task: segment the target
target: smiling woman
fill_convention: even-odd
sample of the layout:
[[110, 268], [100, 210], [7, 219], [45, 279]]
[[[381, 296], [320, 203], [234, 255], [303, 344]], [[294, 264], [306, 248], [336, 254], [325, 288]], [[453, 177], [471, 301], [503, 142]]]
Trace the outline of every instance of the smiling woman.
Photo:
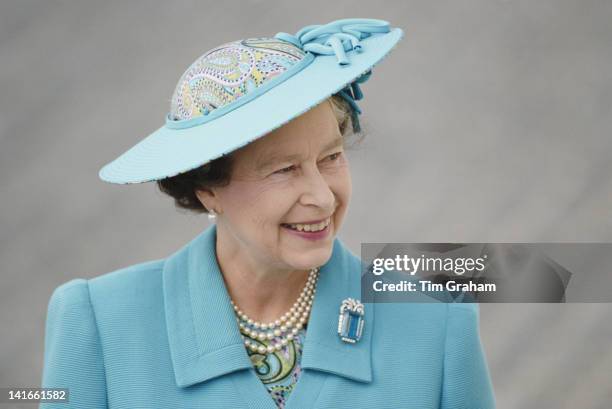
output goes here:
[[478, 334], [478, 310], [475, 305], [419, 304], [362, 304], [360, 300], [362, 263], [338, 238], [351, 199], [352, 181], [345, 149], [351, 136], [363, 139], [359, 124], [361, 84], [371, 76], [372, 68], [400, 41], [403, 31], [377, 19], [344, 19], [321, 25], [308, 25], [294, 35], [283, 33], [226, 43], [202, 55], [184, 72], [175, 89], [165, 124], [99, 171], [103, 181], [124, 184], [156, 181], [160, 189], [174, 198], [177, 207], [215, 215], [215, 222], [174, 254], [164, 258], [133, 265], [88, 280], [76, 278], [56, 288], [49, 302], [42, 387], [69, 388], [69, 403], [60, 404], [64, 408], [297, 408], [398, 408], [489, 409], [495, 405]]

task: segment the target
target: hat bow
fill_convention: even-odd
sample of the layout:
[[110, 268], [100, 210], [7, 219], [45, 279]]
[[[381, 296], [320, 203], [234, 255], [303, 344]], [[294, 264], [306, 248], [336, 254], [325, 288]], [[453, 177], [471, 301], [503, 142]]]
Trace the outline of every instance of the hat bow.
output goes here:
[[[355, 18], [338, 20], [322, 25], [309, 25], [302, 28], [294, 35], [282, 32], [276, 33], [275, 38], [289, 42], [307, 52], [320, 55], [335, 55], [340, 66], [351, 64], [346, 53], [350, 51], [361, 53], [363, 49], [360, 41], [370, 36], [374, 33], [387, 33], [391, 30], [387, 20]], [[361, 128], [357, 117], [362, 112], [356, 102], [364, 97], [359, 85], [369, 79], [371, 72], [371, 68], [337, 93], [352, 106], [353, 129], [357, 133]]]
[[374, 33], [387, 33], [391, 30], [389, 23], [383, 20], [354, 18], [337, 20], [323, 25], [309, 25], [302, 28], [294, 35], [282, 32], [276, 33], [275, 38], [290, 42], [305, 51], [321, 55], [336, 55], [339, 65], [348, 65], [350, 62], [346, 54], [349, 51], [362, 52], [362, 46], [360, 41], [370, 36]]

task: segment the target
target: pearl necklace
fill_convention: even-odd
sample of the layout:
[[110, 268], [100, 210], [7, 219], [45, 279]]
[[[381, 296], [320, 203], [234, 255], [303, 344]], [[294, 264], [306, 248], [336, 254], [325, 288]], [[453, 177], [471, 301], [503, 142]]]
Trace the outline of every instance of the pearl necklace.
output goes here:
[[[261, 354], [272, 353], [281, 349], [294, 339], [307, 322], [316, 290], [316, 285], [319, 274], [319, 269], [318, 267], [311, 270], [306, 284], [298, 298], [289, 311], [273, 322], [266, 323], [262, 323], [255, 321], [250, 318], [230, 299], [232, 305], [236, 313], [239, 326], [245, 346], [250, 350]], [[280, 338], [277, 342], [267, 345], [259, 345], [255, 340], [262, 342], [266, 340], [272, 341], [276, 337]]]

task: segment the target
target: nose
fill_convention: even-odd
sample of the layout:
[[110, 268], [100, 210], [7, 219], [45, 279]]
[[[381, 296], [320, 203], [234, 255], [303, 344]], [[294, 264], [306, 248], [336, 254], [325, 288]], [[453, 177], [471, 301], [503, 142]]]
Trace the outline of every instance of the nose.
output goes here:
[[328, 182], [319, 171], [318, 167], [315, 166], [313, 169], [303, 173], [304, 189], [300, 199], [300, 204], [307, 206], [315, 206], [324, 209], [328, 214], [334, 209], [335, 201], [335, 196]]

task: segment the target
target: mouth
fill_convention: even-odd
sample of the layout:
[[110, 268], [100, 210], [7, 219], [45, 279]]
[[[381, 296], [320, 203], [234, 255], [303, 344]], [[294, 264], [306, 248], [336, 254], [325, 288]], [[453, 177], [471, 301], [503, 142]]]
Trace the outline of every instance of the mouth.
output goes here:
[[327, 217], [329, 218], [317, 222], [311, 223], [313, 222], [307, 223], [282, 223], [281, 226], [298, 232], [315, 233], [320, 232], [326, 230], [331, 222], [331, 217]]

